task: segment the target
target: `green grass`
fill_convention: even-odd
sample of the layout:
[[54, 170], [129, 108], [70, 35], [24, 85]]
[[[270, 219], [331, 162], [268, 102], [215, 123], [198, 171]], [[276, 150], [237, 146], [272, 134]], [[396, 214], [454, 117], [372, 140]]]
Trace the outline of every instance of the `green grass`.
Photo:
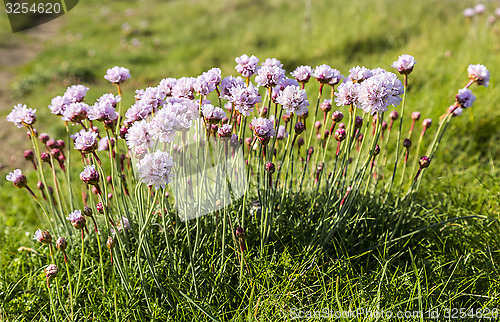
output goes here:
[[[133, 89], [154, 86], [164, 77], [196, 76], [214, 66], [221, 67], [223, 75], [234, 74], [234, 58], [244, 53], [281, 59], [287, 72], [302, 64], [314, 65], [326, 63], [346, 74], [353, 65], [391, 69], [390, 64], [402, 53], [412, 54], [418, 62], [411, 76], [407, 111], [421, 111], [423, 117], [432, 117], [434, 132], [439, 117], [451, 103], [458, 88], [464, 85], [468, 63], [487, 65], [492, 75], [489, 89], [472, 87], [478, 99], [475, 105], [453, 121], [417, 196], [417, 204], [401, 228], [401, 236], [428, 228], [389, 245], [376, 247], [388, 238], [397, 221], [394, 203], [384, 203], [377, 195], [368, 200], [358, 200], [352, 219], [332, 240], [327, 247], [304, 252], [310, 238], [311, 227], [298, 226], [296, 221], [284, 225], [262, 254], [250, 246], [260, 245], [259, 236], [250, 232], [246, 242], [250, 247], [247, 262], [251, 273], [238, 289], [239, 265], [235, 252], [228, 255], [228, 274], [218, 279], [208, 272], [201, 272], [200, 295], [195, 296], [188, 276], [177, 276], [178, 285], [172, 286], [166, 269], [158, 273], [171, 290], [179, 289], [190, 296], [192, 301], [173, 290], [169, 298], [176, 303], [173, 309], [158, 296], [151, 297], [153, 310], [141, 311], [133, 307], [144, 307], [146, 303], [130, 303], [121, 286], [109, 283], [116, 293], [120, 319], [135, 320], [142, 314], [144, 320], [207, 320], [196, 305], [201, 306], [222, 320], [245, 320], [274, 321], [285, 320], [283, 313], [295, 308], [305, 311], [370, 309], [399, 310], [439, 310], [441, 317], [447, 308], [498, 308], [500, 288], [499, 282], [500, 238], [498, 221], [500, 208], [499, 161], [500, 92], [496, 87], [496, 76], [500, 74], [500, 49], [499, 23], [492, 30], [484, 19], [467, 24], [461, 14], [467, 3], [442, 1], [313, 1], [308, 21], [303, 1], [144, 1], [107, 1], [108, 14], [104, 15], [101, 1], [84, 1], [64, 17], [64, 26], [34, 61], [20, 68], [12, 90], [18, 100], [39, 110], [38, 125], [51, 135], [64, 136], [64, 129], [46, 107], [52, 97], [62, 94], [68, 84], [83, 83], [90, 87], [89, 101], [115, 89], [102, 78], [108, 68], [116, 65], [129, 67], [133, 78], [124, 85], [126, 106], [133, 102]], [[41, 320], [50, 313], [42, 269], [48, 252], [30, 239], [35, 229], [44, 225], [28, 195], [4, 180], [0, 184], [0, 320]], [[114, 319], [114, 298], [96, 292], [82, 293], [80, 316], [102, 320]], [[307, 215], [308, 196], [303, 204], [289, 203], [286, 210], [291, 214]], [[100, 284], [100, 273], [85, 271], [85, 286], [91, 289]], [[200, 251], [201, 263], [210, 265], [212, 253], [208, 246]], [[93, 241], [89, 243], [89, 256], [97, 256], [97, 245]], [[69, 257], [78, 258], [79, 246], [69, 249]], [[187, 260], [186, 247], [179, 243], [180, 254]], [[434, 225], [452, 219], [467, 216], [478, 216]], [[9, 38], [2, 33], [0, 40], [3, 45]], [[131, 45], [134, 38], [139, 39], [140, 47]], [[123, 30], [122, 23], [130, 24], [130, 31]], [[11, 169], [0, 170], [2, 178]], [[36, 175], [31, 172], [29, 179], [34, 183]], [[18, 250], [22, 245], [35, 251]], [[71, 240], [78, 246], [78, 235]], [[490, 12], [495, 8], [488, 2]]]

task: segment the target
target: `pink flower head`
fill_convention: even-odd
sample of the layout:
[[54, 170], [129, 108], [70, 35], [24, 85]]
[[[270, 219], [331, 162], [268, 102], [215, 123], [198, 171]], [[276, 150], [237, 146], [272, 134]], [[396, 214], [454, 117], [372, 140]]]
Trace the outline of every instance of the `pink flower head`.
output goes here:
[[97, 137], [98, 135], [97, 133], [90, 130], [89, 131], [81, 130], [81, 131], [74, 134], [74, 139], [75, 149], [79, 150], [83, 153], [89, 153], [94, 151], [97, 149], [98, 145]]
[[481, 4], [477, 4], [474, 8], [475, 13], [479, 15], [483, 14], [484, 13], [486, 9], [485, 5], [480, 3]]
[[49, 280], [57, 276], [58, 272], [58, 269], [56, 265], [54, 264], [50, 264], [45, 268], [44, 272], [46, 276], [47, 280]]
[[99, 174], [96, 169], [94, 164], [85, 167], [83, 171], [80, 174], [80, 179], [85, 183], [90, 185], [94, 185], [98, 184], [99, 180]]
[[206, 72], [205, 72], [202, 74], [208, 82], [215, 85], [219, 85], [221, 81], [221, 70], [218, 68], [211, 68], [211, 69]]
[[78, 102], [74, 103], [70, 103], [67, 107], [63, 113], [63, 115], [62, 120], [66, 121], [70, 121], [74, 123], [78, 123], [82, 121], [87, 118], [87, 115], [90, 108], [86, 103], [82, 102]]
[[285, 71], [278, 66], [272, 65], [269, 66], [265, 65], [258, 70], [255, 80], [259, 86], [268, 87], [273, 87], [280, 83], [285, 77]]
[[27, 179], [20, 169], [17, 169], [12, 172], [9, 173], [6, 177], [7, 180], [12, 182], [16, 187], [21, 188], [26, 187], [27, 185]]
[[301, 65], [303, 66], [298, 66], [291, 74], [298, 82], [303, 83], [307, 83], [312, 75], [313, 75], [313, 71], [311, 67], [306, 65]]
[[142, 147], [146, 148], [154, 146], [153, 135], [150, 133], [151, 131], [149, 123], [145, 120], [140, 120], [142, 121], [135, 122], [129, 129], [126, 135], [126, 139], [129, 149], [132, 149], [136, 147]]
[[216, 84], [212, 82], [211, 83], [205, 73], [196, 78], [193, 84], [193, 89], [198, 93], [203, 96], [206, 96], [216, 89]]
[[217, 133], [219, 137], [227, 138], [231, 137], [232, 131], [232, 125], [230, 124], [223, 124], [222, 126], [218, 128], [218, 133]]
[[324, 84], [328, 84], [332, 79], [335, 75], [335, 70], [328, 65], [324, 64], [316, 67], [313, 72], [312, 76], [314, 76], [317, 80], [319, 82]]
[[278, 68], [282, 68], [283, 66], [283, 65], [278, 59], [274, 58], [266, 58], [264, 62], [262, 62], [261, 66], [277, 66]]
[[162, 79], [157, 87], [159, 91], [163, 93], [166, 97], [168, 97], [172, 95], [172, 89], [174, 86], [177, 80], [176, 78], [164, 78], [166, 79]]
[[231, 88], [232, 88], [238, 85], [242, 86], [246, 85], [245, 84], [244, 80], [240, 77], [239, 77], [228, 76], [221, 80], [220, 87], [220, 93], [222, 98], [227, 99], [229, 100], [231, 95], [230, 92]]
[[48, 231], [46, 230], [42, 231], [39, 229], [37, 229], [34, 235], [33, 239], [34, 239], [43, 244], [50, 244], [52, 241], [52, 237]]
[[297, 80], [286, 77], [285, 77], [279, 84], [272, 88], [272, 92], [271, 97], [272, 97], [272, 101], [276, 103], [276, 100], [277, 98], [286, 87], [291, 86], [300, 86], [298, 81]]
[[332, 86], [333, 86], [338, 84], [344, 77], [337, 69], [333, 69], [333, 76], [329, 82], [327, 83]]
[[282, 105], [282, 107], [286, 110], [289, 115], [293, 113], [299, 116], [303, 114], [308, 111], [309, 102], [308, 101], [306, 92], [298, 86], [291, 85], [286, 87], [279, 95], [276, 100], [278, 104]]
[[359, 105], [366, 113], [375, 114], [375, 112], [384, 112], [388, 110], [388, 106], [392, 105], [395, 106], [399, 104], [402, 100], [400, 96], [404, 91], [402, 83], [395, 74], [388, 72], [377, 74], [369, 78], [360, 84], [358, 95]]
[[82, 229], [84, 228], [86, 224], [86, 220], [84, 216], [81, 211], [82, 210], [75, 210], [66, 217], [67, 220], [69, 220], [75, 229]]
[[350, 73], [348, 77], [354, 82], [356, 82], [360, 83], [369, 78], [373, 76], [373, 72], [369, 69], [363, 66], [357, 66], [350, 69], [349, 72]]
[[115, 96], [112, 94], [105, 94], [101, 96], [93, 106], [89, 107], [87, 114], [89, 120], [105, 121], [113, 121], [117, 119], [118, 115], [115, 109], [119, 101], [122, 99], [119, 95]]
[[246, 77], [250, 77], [254, 74], [256, 73], [259, 60], [256, 56], [253, 55], [249, 57], [248, 55], [244, 54], [242, 56], [235, 58], [235, 60], [237, 64], [235, 68], [236, 69], [238, 73], [242, 74], [242, 76]]
[[416, 62], [413, 56], [404, 54], [406, 55], [401, 55], [397, 60], [393, 62], [392, 67], [397, 69], [400, 74], [406, 75], [410, 74], [412, 71]]
[[464, 17], [469, 18], [473, 17], [475, 14], [476, 13], [474, 9], [472, 8], [466, 8], [463, 12]]
[[226, 115], [225, 111], [222, 108], [214, 106], [211, 104], [206, 104], [202, 105], [201, 110], [203, 117], [210, 123], [214, 124], [220, 122]]
[[417, 111], [416, 112], [412, 112], [411, 115], [411, 119], [416, 121], [420, 119], [421, 113]]
[[66, 96], [55, 96], [51, 101], [51, 105], [48, 106], [52, 113], [58, 115], [62, 116], [67, 107], [71, 102]]
[[120, 84], [124, 82], [130, 78], [131, 77], [130, 73], [128, 69], [124, 67], [115, 66], [115, 67], [108, 69], [106, 74], [104, 77], [105, 79], [114, 84]]
[[18, 104], [13, 107], [13, 108], [11, 112], [7, 115], [7, 121], [11, 122], [19, 128], [20, 128], [24, 125], [31, 125], [35, 123], [36, 119], [36, 109], [34, 110], [30, 108], [27, 108], [27, 106], [22, 104]]
[[147, 102], [140, 100], [135, 103], [126, 111], [125, 116], [126, 118], [125, 122], [128, 126], [129, 125], [137, 121], [145, 119], [148, 116], [152, 113], [153, 109], [151, 105], [147, 104]]
[[468, 76], [470, 80], [476, 81], [478, 85], [483, 85], [484, 87], [488, 87], [489, 83], [490, 76], [490, 72], [488, 70], [485, 66], [480, 64], [476, 65], [469, 65], [468, 68]]
[[276, 139], [277, 137], [277, 140], [282, 140], [287, 137], [288, 137], [288, 132], [286, 131], [286, 127], [284, 125], [280, 125], [278, 128]]
[[338, 87], [337, 92], [335, 92], [335, 97], [336, 95], [335, 101], [337, 106], [357, 105], [358, 103], [358, 95], [360, 84], [348, 81], [343, 83]]
[[194, 84], [196, 80], [196, 78], [190, 77], [180, 77], [176, 82], [172, 89], [172, 96], [179, 98], [195, 99], [194, 98]]
[[257, 88], [252, 84], [248, 86], [241, 84], [230, 88], [227, 98], [233, 105], [236, 110], [241, 114], [245, 116], [249, 116], [252, 111], [255, 104], [261, 102], [261, 97], [259, 93]]
[[84, 100], [86, 94], [89, 89], [83, 85], [73, 85], [69, 87], [68, 87], [64, 95], [64, 97], [70, 101], [72, 103], [80, 102]]
[[258, 118], [253, 118], [252, 123], [251, 121], [251, 126], [255, 135], [260, 138], [268, 138], [274, 135], [275, 131], [273, 127], [274, 125], [272, 121], [272, 120], [260, 117]]
[[155, 152], [146, 154], [142, 160], [137, 163], [137, 171], [140, 181], [144, 183], [149, 186], [155, 185], [156, 189], [162, 188], [166, 188], [166, 185], [171, 182], [173, 177], [172, 168], [174, 164], [172, 157], [168, 153], [163, 151], [158, 150]]
[[458, 93], [456, 96], [456, 101], [460, 106], [462, 108], [466, 108], [471, 107], [476, 98], [469, 89], [465, 88], [461, 89], [459, 89]]

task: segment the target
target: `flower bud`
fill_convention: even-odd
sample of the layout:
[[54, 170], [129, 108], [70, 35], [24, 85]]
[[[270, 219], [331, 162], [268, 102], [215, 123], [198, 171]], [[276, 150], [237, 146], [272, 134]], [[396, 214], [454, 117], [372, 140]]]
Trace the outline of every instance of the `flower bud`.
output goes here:
[[60, 139], [56, 141], [57, 147], [57, 148], [62, 149], [65, 147], [65, 142], [62, 140]]
[[333, 122], [338, 123], [342, 120], [344, 116], [342, 112], [338, 111], [336, 111], [332, 113], [332, 118]]
[[299, 148], [303, 145], [305, 144], [305, 142], [304, 138], [300, 137], [299, 137], [297, 141], [297, 144]]
[[41, 161], [46, 162], [48, 162], [49, 164], [50, 160], [50, 155], [48, 153], [44, 152], [43, 151], [40, 155], [40, 157]]
[[44, 271], [47, 279], [49, 280], [52, 278], [56, 277], [58, 273], [58, 269], [56, 265], [54, 264], [49, 264]]
[[65, 251], [67, 247], [67, 242], [65, 238], [61, 237], [59, 237], [56, 242], [56, 248], [60, 250], [61, 252], [65, 252]]
[[42, 231], [39, 229], [37, 229], [36, 233], [35, 231], [34, 239], [43, 244], [50, 244], [52, 241], [52, 237], [48, 231], [46, 230]]
[[377, 144], [374, 150], [374, 156], [378, 155], [379, 154], [381, 150], [379, 145]]
[[50, 149], [58, 148], [57, 147], [57, 143], [55, 139], [51, 139], [47, 140], [47, 141], [45, 145]]
[[100, 202], [96, 204], [96, 208], [97, 210], [100, 214], [104, 214], [104, 207], [102, 203]]
[[337, 141], [341, 142], [346, 139], [347, 135], [346, 130], [342, 128], [340, 128], [335, 131], [334, 136]]
[[412, 112], [411, 115], [412, 120], [416, 120], [415, 121], [419, 120], [421, 115], [420, 112]]
[[242, 238], [246, 236], [246, 232], [245, 231], [242, 227], [238, 227], [236, 230], [235, 234], [237, 238]]
[[121, 127], [119, 133], [120, 138], [125, 139], [126, 137], [127, 132], [128, 134], [128, 128], [124, 127]]
[[93, 212], [91, 208], [87, 206], [85, 206], [83, 212], [84, 215], [90, 217], [92, 217]]
[[38, 181], [37, 183], [37, 187], [39, 190], [43, 190], [44, 189], [44, 185], [42, 181]]
[[268, 162], [265, 166], [266, 171], [270, 174], [273, 174], [275, 171], [275, 167], [274, 163], [270, 162]]
[[30, 161], [34, 160], [34, 152], [30, 150], [25, 150], [24, 153], [24, 157], [25, 159]]
[[354, 124], [354, 128], [357, 129], [361, 128], [363, 124], [363, 118], [359, 116], [356, 116]]
[[315, 125], [315, 127], [318, 131], [320, 129], [322, 125], [321, 121], [316, 121], [314, 127]]
[[419, 160], [419, 164], [421, 169], [426, 168], [430, 165], [430, 161], [431, 161], [429, 157], [425, 156], [422, 156]]
[[388, 125], [386, 121], [382, 121], [382, 123], [381, 127], [384, 132], [387, 128], [388, 126]]
[[61, 151], [59, 149], [55, 148], [54, 148], [50, 150], [50, 155], [54, 157], [54, 158], [58, 158], [61, 153]]
[[95, 170], [95, 165], [88, 165], [80, 174], [80, 178], [84, 183], [95, 186], [99, 181], [99, 175], [96, 169]]
[[394, 119], [394, 121], [398, 119], [399, 115], [397, 111], [392, 111], [393, 112], [390, 112], [389, 116], [393, 121]]
[[322, 111], [327, 113], [328, 112], [330, 111], [332, 107], [331, 101], [330, 99], [326, 99], [321, 103], [320, 107]]
[[303, 120], [307, 119], [307, 118], [309, 114], [307, 110], [306, 112], [305, 112], [299, 116], [299, 119]]
[[339, 123], [339, 128], [345, 129], [345, 124], [343, 123]]
[[234, 149], [238, 149], [240, 147], [241, 143], [237, 134], [232, 134], [231, 137], [229, 144], [230, 142], [230, 147]]
[[407, 148], [407, 149], [411, 147], [412, 145], [412, 144], [411, 140], [407, 138], [408, 139], [405, 139], [403, 143], [403, 147]]
[[107, 241], [106, 243], [106, 247], [107, 245], [108, 249], [113, 250], [115, 246], [115, 242], [113, 238], [110, 236], [109, 236]]
[[427, 129], [431, 127], [432, 123], [432, 121], [429, 117], [428, 119], [424, 119], [423, 122], [423, 127]]
[[284, 114], [282, 117], [283, 121], [286, 123], [288, 123], [290, 121], [291, 117], [289, 114]]
[[47, 142], [50, 138], [48, 134], [46, 133], [41, 133], [38, 138], [39, 138], [40, 141], [44, 144], [48, 143]]
[[305, 125], [301, 122], [297, 122], [294, 127], [295, 133], [298, 135], [302, 133], [305, 129]]

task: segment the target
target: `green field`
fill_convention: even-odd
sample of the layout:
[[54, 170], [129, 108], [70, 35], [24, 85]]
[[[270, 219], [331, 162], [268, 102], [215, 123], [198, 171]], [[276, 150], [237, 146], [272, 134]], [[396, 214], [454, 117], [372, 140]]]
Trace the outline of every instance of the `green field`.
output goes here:
[[[438, 311], [441, 316], [453, 308], [487, 312], [498, 308], [500, 301], [500, 183], [500, 109], [500, 91], [496, 88], [500, 67], [500, 16], [494, 25], [486, 21], [500, 3], [489, 1], [485, 14], [466, 21], [461, 12], [468, 6], [474, 6], [477, 2], [424, 0], [419, 1], [361, 0], [341, 1], [227, 0], [157, 1], [83, 1], [57, 22], [61, 25], [56, 35], [47, 40], [39, 54], [27, 64], [7, 69], [17, 76], [6, 88], [11, 101], [20, 102], [37, 109], [37, 129], [54, 137], [67, 138], [64, 124], [47, 108], [52, 97], [63, 94], [68, 85], [83, 84], [90, 88], [86, 100], [92, 102], [103, 94], [116, 91], [103, 77], [110, 66], [126, 66], [133, 77], [124, 85], [122, 104], [126, 108], [133, 104], [134, 90], [156, 85], [165, 77], [197, 76], [213, 67], [220, 67], [223, 76], [236, 75], [234, 58], [244, 54], [255, 55], [262, 61], [268, 57], [277, 57], [289, 74], [296, 66], [328, 64], [347, 75], [352, 66], [380, 67], [393, 72], [391, 65], [402, 53], [414, 56], [418, 63], [411, 75], [406, 106], [407, 112], [420, 111], [423, 118], [432, 118], [435, 132], [440, 117], [453, 102], [457, 90], [466, 84], [468, 64], [484, 64], [492, 74], [489, 88], [472, 86], [477, 102], [451, 123], [431, 166], [427, 171], [408, 218], [400, 228], [402, 240], [383, 246], [396, 222], [397, 208], [391, 198], [388, 202], [380, 195], [357, 200], [363, 223], [348, 225], [328, 245], [304, 252], [310, 238], [308, 227], [293, 226], [293, 230], [275, 231], [276, 236], [262, 252], [258, 234], [248, 236], [250, 273], [241, 282], [240, 265], [234, 253], [225, 276], [212, 276], [210, 271], [199, 272], [200, 284], [194, 290], [189, 276], [179, 276], [171, 281], [166, 269], [160, 277], [181, 293], [168, 297], [174, 304], [166, 303], [152, 281], [149, 301], [130, 302], [125, 290], [106, 273], [110, 283], [107, 295], [98, 294], [94, 285], [100, 282], [100, 272], [84, 271], [83, 287], [96, 292], [83, 293], [78, 304], [78, 320], [206, 321], [207, 313], [222, 321], [282, 321], [289, 310], [316, 311], [324, 310], [345, 311], [361, 308], [374, 311]], [[48, 251], [31, 238], [35, 230], [46, 226], [46, 222], [27, 192], [2, 179], [0, 183], [0, 321], [40, 321], [52, 316], [43, 271]], [[20, 139], [6, 139], [4, 151], [20, 156], [30, 145], [24, 130], [7, 123]], [[7, 48], [13, 43], [34, 41], [29, 34], [10, 34], [7, 19], [1, 16], [0, 47]], [[308, 193], [279, 211], [306, 217], [313, 194]], [[37, 180], [31, 164], [22, 160], [17, 163], [32, 183]], [[78, 243], [68, 253], [78, 262], [80, 249]], [[12, 106], [1, 106], [0, 117], [4, 120]], [[312, 80], [307, 93], [317, 93], [318, 84]], [[13, 168], [0, 168], [0, 177], [4, 178]], [[203, 255], [219, 254], [207, 246]], [[203, 257], [203, 264], [213, 263], [211, 258]], [[311, 108], [317, 95], [310, 95]], [[424, 138], [424, 144], [430, 144], [431, 136]], [[402, 131], [407, 133], [409, 126], [407, 122]], [[90, 252], [96, 257], [95, 244]], [[22, 246], [35, 251], [20, 250]]]

